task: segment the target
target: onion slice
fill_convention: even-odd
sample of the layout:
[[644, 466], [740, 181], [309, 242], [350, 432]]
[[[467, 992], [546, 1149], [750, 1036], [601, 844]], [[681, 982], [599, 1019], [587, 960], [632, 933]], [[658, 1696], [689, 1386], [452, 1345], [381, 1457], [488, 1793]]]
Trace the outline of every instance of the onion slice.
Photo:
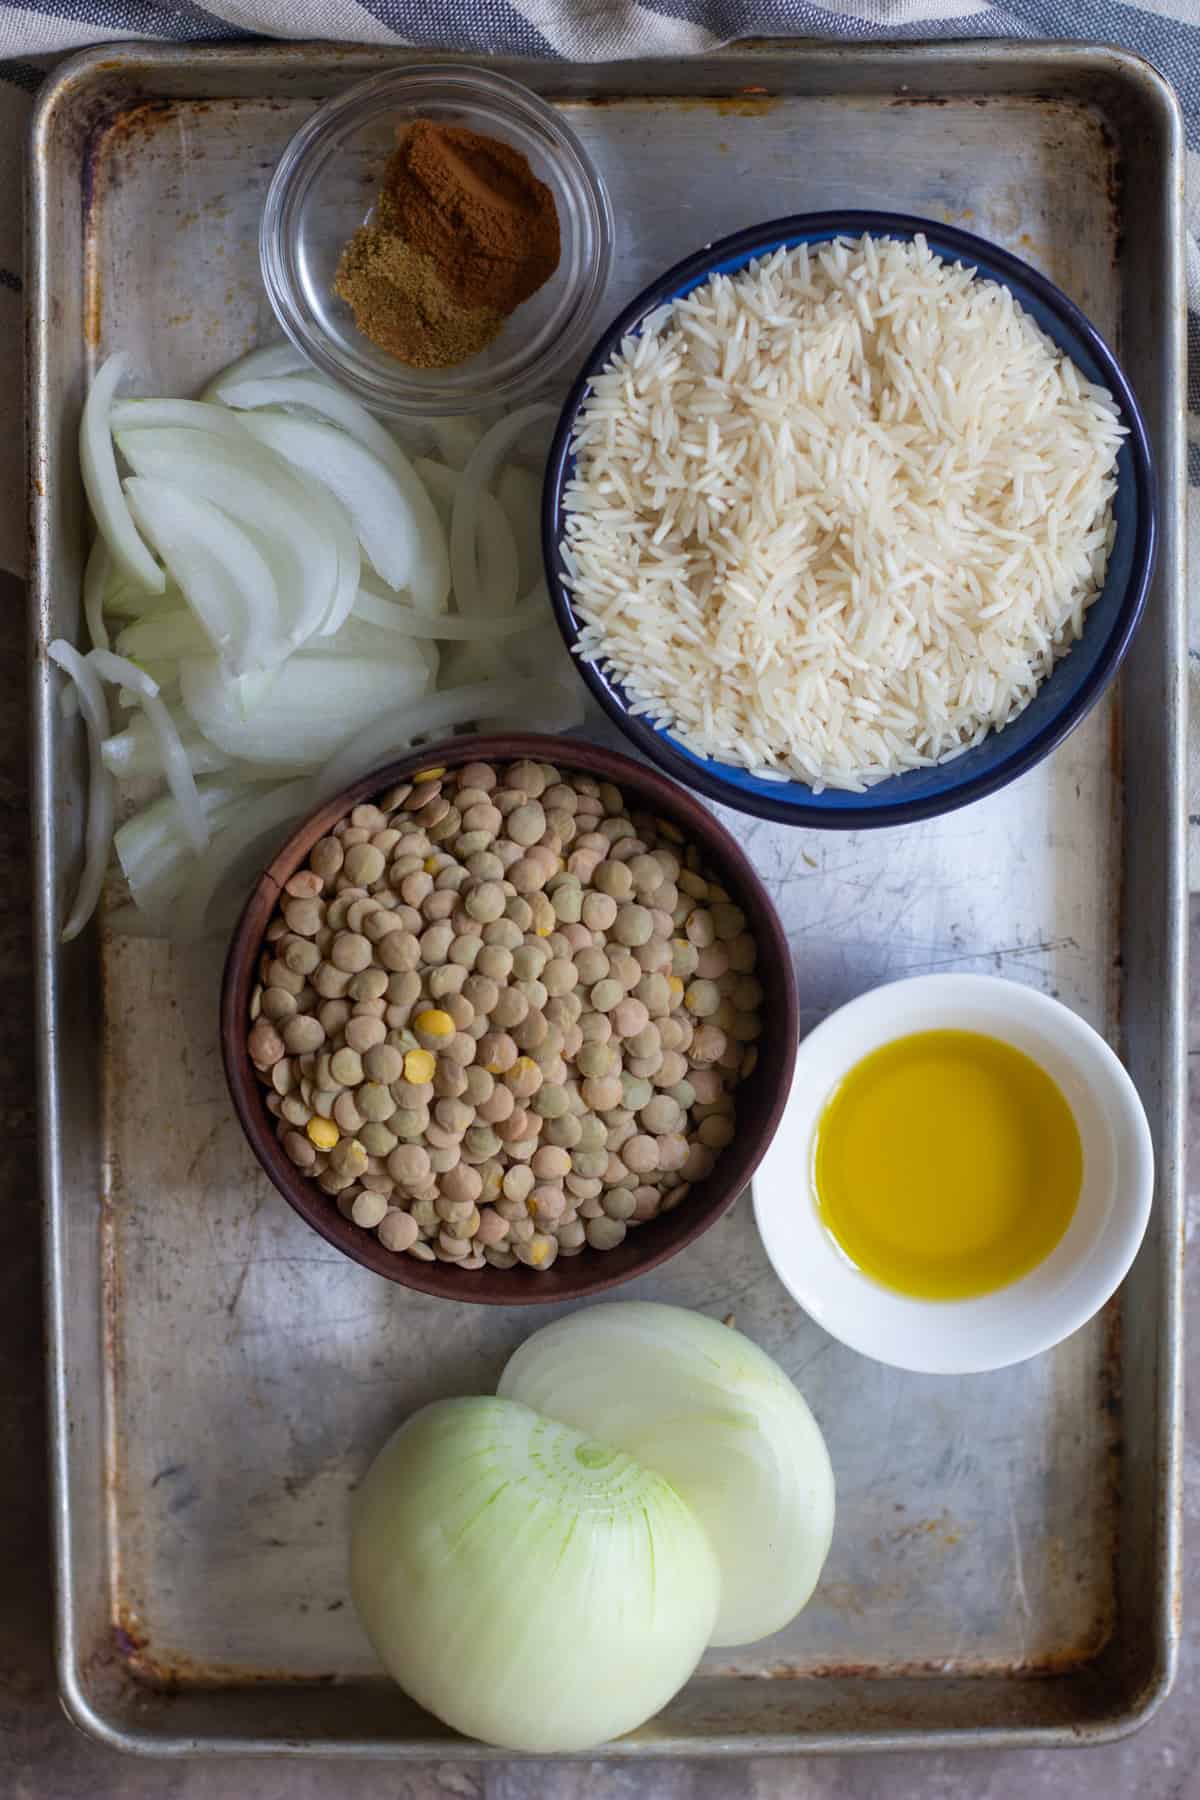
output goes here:
[[108, 617], [130, 620], [146, 617], [167, 606], [182, 604], [183, 597], [169, 577], [161, 594], [153, 594], [126, 581], [114, 564], [110, 564], [111, 575], [102, 595], [102, 608], [106, 631]]
[[[104, 765], [115, 777], [128, 780], [140, 776], [160, 776], [164, 774], [160, 739], [145, 714], [136, 714], [122, 731], [106, 738], [101, 747]], [[181, 729], [179, 721], [172, 709], [172, 717], [194, 775], [213, 773], [228, 767], [230, 758], [191, 729]]]
[[336, 557], [335, 584], [328, 611], [318, 633], [322, 636], [333, 636], [350, 615], [362, 573], [362, 561], [358, 540], [353, 523], [345, 508], [324, 485], [295, 468], [292, 476], [308, 497], [314, 523], [327, 533]]
[[[480, 496], [488, 487], [502, 458], [533, 423], [554, 415], [554, 408], [543, 402], [518, 409], [490, 429], [479, 442], [464, 470], [454, 499], [450, 535], [450, 558], [455, 598], [461, 613], [479, 612], [486, 603], [481, 581], [479, 531]], [[516, 549], [512, 550], [514, 594], [516, 583]]]
[[86, 564], [83, 583], [84, 615], [92, 648], [109, 648], [110, 641], [104, 617], [104, 601], [113, 573], [113, 559], [104, 538], [98, 536], [91, 549]]
[[286, 410], [294, 407], [315, 415], [343, 430], [390, 467], [398, 456], [402, 458], [395, 440], [351, 394], [309, 374], [278, 379], [241, 379], [221, 383], [216, 394], [221, 403], [237, 411], [279, 408]]
[[545, 582], [540, 580], [522, 603], [522, 613], [527, 606], [535, 614], [531, 626], [510, 640], [505, 648], [509, 662], [519, 675], [529, 677], [539, 673], [545, 682], [582, 700], [586, 693], [575, 659], [568, 653], [554, 621]]
[[227, 658], [235, 675], [282, 660], [287, 648], [279, 627], [279, 607], [275, 579], [265, 559], [245, 531], [208, 501], [190, 496], [168, 483], [144, 477], [129, 478], [125, 487], [135, 516], [162, 555], [172, 575], [219, 653]]
[[124, 686], [136, 693], [147, 720], [158, 739], [164, 773], [179, 810], [180, 821], [186, 836], [197, 854], [207, 849], [210, 834], [206, 818], [200, 803], [192, 767], [178, 730], [160, 695], [158, 683], [134, 662], [106, 650], [96, 649], [90, 653], [88, 660], [104, 680]]
[[383, 762], [409, 748], [416, 738], [463, 724], [481, 716], [525, 715], [545, 697], [544, 683], [536, 682], [513, 684], [504, 680], [467, 684], [430, 695], [415, 704], [391, 711], [355, 736], [325, 766], [315, 780], [314, 803], [324, 800]]
[[84, 864], [76, 894], [61, 935], [64, 942], [76, 938], [92, 917], [100, 898], [111, 847], [115, 805], [113, 780], [102, 762], [101, 746], [109, 734], [108, 708], [98, 675], [72, 645], [59, 638], [48, 644], [48, 656], [72, 681], [86, 728], [89, 757], [89, 779]]
[[[161, 692], [176, 689], [178, 682], [178, 665], [176, 661], [140, 660], [138, 665], [144, 674], [154, 681]], [[136, 689], [122, 685], [117, 692], [118, 705], [125, 711], [136, 711], [140, 705], [140, 698]]]
[[442, 461], [457, 471], [463, 471], [484, 435], [485, 427], [482, 419], [477, 415], [466, 414], [431, 419], [430, 430]]
[[411, 637], [474, 642], [500, 638], [525, 631], [549, 619], [548, 599], [544, 590], [536, 591], [511, 612], [467, 617], [455, 614], [427, 614], [382, 598], [368, 590], [360, 588], [353, 609], [356, 616], [370, 623]]
[[[234, 409], [298, 408], [301, 413], [314, 413], [344, 431], [385, 464], [417, 506], [419, 528], [432, 531], [427, 508], [417, 493], [417, 486], [424, 487], [416, 468], [396, 441], [353, 396], [314, 376], [299, 379], [245, 382], [221, 388], [220, 399]], [[445, 605], [448, 592], [448, 577], [439, 568], [434, 579], [427, 582], [419, 574], [415, 579], [414, 603], [439, 608]], [[337, 631], [349, 608], [332, 613], [325, 632]], [[441, 513], [434, 501], [433, 510], [441, 524]]]
[[248, 439], [238, 416], [222, 406], [206, 402], [164, 397], [135, 398], [115, 403], [112, 409], [111, 421], [113, 434], [152, 428], [182, 428], [205, 431], [244, 445]]
[[[118, 828], [113, 839], [113, 849], [135, 906], [154, 928], [156, 935], [169, 935], [170, 912], [181, 883], [195, 863], [195, 855], [181, 825], [179, 809], [173, 796], [168, 791], [124, 821]], [[215, 829], [244, 801], [244, 784], [220, 778], [198, 783], [198, 799], [210, 828]]]
[[82, 479], [97, 528], [116, 561], [129, 580], [154, 593], [162, 593], [166, 577], [139, 534], [122, 489], [112, 442], [115, 391], [127, 368], [127, 357], [119, 351], [105, 362], [95, 376], [82, 412], [79, 442]]
[[449, 565], [443, 531], [430, 498], [398, 446], [394, 447], [394, 461], [385, 462], [334, 426], [292, 416], [241, 415], [241, 426], [285, 459], [328, 488], [349, 513], [363, 549], [382, 578], [395, 589], [410, 588], [417, 604], [443, 607], [450, 588]]
[[541, 539], [541, 518], [542, 478], [511, 462], [500, 472], [496, 486], [496, 496], [508, 522], [517, 549], [520, 585], [526, 590], [542, 577], [544, 566]]
[[302, 659], [325, 657], [355, 657], [401, 665], [406, 691], [410, 685], [410, 672], [425, 668], [429, 679], [419, 691], [428, 693], [437, 677], [440, 659], [437, 644], [433, 639], [411, 636], [373, 624], [353, 613], [333, 636], [319, 636], [300, 648], [296, 655]]
[[209, 444], [196, 430], [152, 428], [143, 431], [118, 433], [117, 444], [137, 476], [153, 476], [215, 506], [248, 532], [272, 570], [279, 599], [288, 612], [288, 634], [291, 648], [305, 641], [320, 629], [330, 609], [338, 578], [337, 549], [313, 518], [311, 502], [285, 462], [247, 437], [244, 446], [218, 439]]
[[461, 472], [438, 460], [418, 455], [413, 461], [413, 467], [428, 492], [443, 525], [449, 527], [453, 503], [461, 477]]
[[303, 355], [288, 340], [274, 344], [255, 348], [220, 371], [202, 392], [201, 399], [206, 402], [215, 400], [220, 389], [228, 384], [259, 379], [270, 379], [310, 370], [311, 366]]
[[153, 662], [175, 660], [188, 655], [203, 655], [212, 652], [211, 638], [194, 612], [186, 604], [163, 608], [132, 622], [120, 631], [113, 646], [118, 654], [137, 662], [144, 667]]
[[171, 935], [185, 941], [203, 936], [210, 926], [209, 911], [221, 888], [243, 876], [247, 886], [261, 870], [265, 846], [274, 848], [273, 840], [311, 805], [311, 784], [306, 778], [252, 794], [217, 832], [203, 861], [191, 872], [176, 895], [172, 909]]
[[363, 726], [421, 704], [430, 678], [424, 659], [411, 647], [406, 660], [300, 654], [266, 677], [230, 682], [215, 658], [188, 658], [179, 665], [183, 706], [201, 733], [231, 756], [301, 770], [316, 768], [339, 751]]
[[[516, 540], [505, 512], [497, 499], [486, 488], [478, 493], [476, 526], [478, 546], [478, 560], [486, 574], [489, 596], [488, 605], [503, 611], [512, 607], [520, 588], [520, 559]], [[430, 458], [416, 458], [414, 467], [429, 492], [439, 516], [446, 528], [450, 528], [455, 501], [462, 484], [462, 473]], [[541, 572], [540, 558], [534, 570], [534, 578]]]
[[783, 1628], [809, 1600], [826, 1559], [834, 1520], [834, 1479], [823, 1436], [798, 1390], [774, 1361], [743, 1335], [689, 1309], [627, 1301], [580, 1310], [537, 1331], [508, 1359], [497, 1392], [618, 1447], [664, 1476], [693, 1509], [710, 1538], [722, 1568], [722, 1603], [710, 1642], [720, 1647], [746, 1644]]

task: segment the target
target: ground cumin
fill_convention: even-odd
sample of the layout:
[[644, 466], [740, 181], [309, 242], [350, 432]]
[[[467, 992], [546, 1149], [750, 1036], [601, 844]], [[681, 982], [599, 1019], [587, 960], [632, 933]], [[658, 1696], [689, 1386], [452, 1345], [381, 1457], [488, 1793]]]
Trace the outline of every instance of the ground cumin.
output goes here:
[[467, 129], [421, 120], [399, 132], [371, 221], [357, 232], [342, 254], [335, 283], [336, 292], [352, 307], [358, 328], [375, 344], [408, 364], [423, 367], [448, 367], [478, 353], [494, 338], [505, 318], [552, 275], [560, 258], [559, 225], [553, 197], [517, 149]]
[[405, 242], [388, 218], [386, 206], [374, 221], [360, 228], [341, 255], [334, 290], [351, 306], [357, 328], [377, 346], [410, 366], [429, 369], [454, 366], [479, 353], [497, 336], [505, 316], [493, 308], [464, 306], [445, 285], [432, 258]]

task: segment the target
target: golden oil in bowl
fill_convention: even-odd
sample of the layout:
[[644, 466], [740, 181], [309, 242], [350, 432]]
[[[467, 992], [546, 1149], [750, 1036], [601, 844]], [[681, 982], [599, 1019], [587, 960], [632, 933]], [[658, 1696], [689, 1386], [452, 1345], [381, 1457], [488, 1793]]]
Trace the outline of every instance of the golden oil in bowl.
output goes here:
[[844, 1253], [863, 1273], [895, 1292], [922, 1299], [959, 1300], [991, 1293], [1021, 1278], [1045, 1259], [1067, 1231], [1082, 1187], [1083, 1152], [1074, 1114], [1056, 1083], [1035, 1061], [999, 1038], [964, 1030], [929, 1030], [898, 1038], [862, 1058], [842, 1079], [822, 1110], [815, 1136], [812, 1173], [820, 1219]]

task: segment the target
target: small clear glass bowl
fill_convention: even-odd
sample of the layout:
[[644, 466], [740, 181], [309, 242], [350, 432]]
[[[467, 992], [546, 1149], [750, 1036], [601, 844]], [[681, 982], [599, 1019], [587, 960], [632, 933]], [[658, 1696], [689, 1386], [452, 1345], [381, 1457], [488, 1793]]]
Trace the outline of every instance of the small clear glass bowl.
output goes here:
[[[272, 178], [261, 223], [260, 254], [265, 289], [285, 335], [325, 374], [343, 384], [370, 408], [398, 417], [460, 414], [515, 401], [541, 388], [582, 353], [607, 281], [613, 245], [612, 211], [602, 179], [574, 134], [551, 107], [518, 83], [480, 68], [422, 64], [372, 77], [322, 106], [291, 140]], [[342, 248], [371, 212], [399, 125], [419, 119], [455, 124], [501, 140], [523, 153], [555, 198], [561, 234], [561, 259], [554, 275], [510, 316], [486, 350], [451, 369], [413, 369], [375, 346], [356, 328], [349, 307], [333, 291]]]

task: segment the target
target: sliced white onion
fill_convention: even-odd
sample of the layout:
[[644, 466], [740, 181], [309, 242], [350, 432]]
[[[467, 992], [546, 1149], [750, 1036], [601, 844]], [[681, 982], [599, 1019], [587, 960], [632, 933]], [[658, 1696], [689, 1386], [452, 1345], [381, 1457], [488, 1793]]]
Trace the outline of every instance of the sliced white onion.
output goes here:
[[303, 355], [289, 342], [283, 341], [278, 343], [253, 349], [218, 373], [203, 391], [201, 397], [202, 401], [213, 401], [221, 387], [235, 382], [274, 378], [311, 370], [311, 366]]
[[453, 614], [426, 614], [381, 598], [361, 587], [355, 601], [354, 615], [387, 630], [414, 637], [474, 642], [501, 638], [528, 630], [546, 620], [549, 615], [548, 598], [543, 590], [530, 596], [511, 612], [483, 614], [472, 618]]
[[541, 518], [542, 478], [511, 462], [501, 470], [496, 483], [496, 497], [505, 514], [517, 549], [520, 591], [526, 591], [544, 576], [544, 563], [541, 540]]
[[443, 685], [447, 690], [468, 685], [501, 683], [512, 678], [512, 669], [505, 652], [504, 644], [484, 641], [465, 642], [445, 645], [442, 665]]
[[783, 1628], [809, 1600], [826, 1559], [834, 1522], [834, 1479], [822, 1434], [800, 1393], [775, 1362], [743, 1335], [688, 1309], [643, 1302], [623, 1302], [582, 1309], [539, 1330], [512, 1355], [501, 1377], [497, 1392], [620, 1448], [663, 1476], [691, 1507], [709, 1536], [722, 1568], [722, 1601], [710, 1641], [719, 1647], [749, 1643]]
[[47, 655], [72, 681], [86, 728], [89, 760], [88, 804], [85, 830], [84, 863], [77, 891], [61, 935], [65, 942], [78, 936], [92, 916], [100, 898], [112, 840], [115, 806], [113, 781], [102, 761], [101, 745], [109, 735], [108, 708], [98, 675], [74, 647], [60, 638], [49, 643]]
[[[460, 612], [469, 613], [481, 610], [488, 603], [483, 581], [487, 572], [480, 568], [479, 497], [487, 489], [502, 458], [535, 422], [554, 415], [554, 408], [547, 403], [536, 403], [517, 410], [492, 427], [479, 442], [465, 468], [454, 501], [450, 535], [450, 558], [455, 598]], [[514, 547], [514, 594], [516, 552]]]
[[252, 792], [216, 834], [203, 861], [188, 872], [174, 899], [171, 935], [185, 941], [200, 937], [226, 922], [210, 917], [214, 902], [226, 887], [250, 887], [281, 835], [312, 805], [311, 784], [306, 780], [297, 780], [265, 792]]
[[481, 716], [523, 716], [545, 695], [542, 684], [484, 681], [441, 691], [411, 705], [396, 708], [349, 740], [316, 777], [314, 801], [321, 801], [408, 749], [417, 738], [445, 731]]
[[104, 363], [93, 380], [81, 417], [79, 446], [83, 482], [99, 534], [129, 580], [154, 593], [162, 592], [166, 577], [139, 534], [122, 489], [112, 442], [115, 391], [127, 368], [127, 357], [119, 351]]
[[426, 489], [445, 529], [449, 529], [454, 499], [462, 473], [435, 459], [419, 456], [413, 460], [413, 467]]
[[114, 573], [104, 591], [102, 598], [103, 614], [108, 617], [132, 620], [149, 616], [163, 608], [183, 604], [183, 597], [169, 576], [162, 594], [153, 594], [124, 580], [113, 564]]
[[293, 469], [293, 477], [308, 497], [314, 523], [328, 535], [336, 560], [336, 574], [333, 596], [318, 635], [329, 636], [335, 634], [350, 615], [362, 573], [362, 558], [354, 525], [346, 509], [326, 487], [298, 469]]
[[153, 918], [159, 913], [158, 899], [168, 897], [173, 888], [175, 875], [184, 858], [191, 860], [193, 854], [178, 824], [178, 809], [172, 795], [165, 793], [129, 817], [117, 828], [113, 840], [113, 848], [134, 903], [143, 914]]
[[516, 606], [519, 589], [519, 560], [516, 542], [505, 514], [493, 496], [485, 490], [478, 497], [479, 510], [476, 528], [477, 562], [483, 615], [492, 611], [507, 612]]
[[337, 551], [329, 536], [314, 521], [306, 493], [280, 458], [247, 437], [244, 446], [179, 428], [156, 428], [117, 434], [118, 446], [137, 476], [153, 476], [215, 506], [246, 530], [272, 569], [291, 647], [304, 642], [320, 629], [329, 612], [338, 579]]
[[159, 552], [217, 651], [226, 658], [235, 675], [271, 666], [286, 654], [286, 643], [279, 622], [279, 604], [275, 581], [269, 566], [246, 532], [210, 502], [187, 495], [168, 483], [143, 477], [130, 477], [125, 486], [134, 515]]
[[135, 663], [110, 651], [97, 649], [90, 653], [89, 660], [102, 679], [125, 686], [136, 693], [146, 717], [159, 742], [163, 771], [179, 811], [180, 821], [185, 834], [196, 853], [206, 850], [210, 836], [206, 818], [200, 803], [194, 775], [178, 729], [160, 695], [157, 682]]
[[[235, 409], [249, 410], [297, 408], [301, 413], [314, 413], [343, 430], [389, 468], [416, 509], [418, 529], [429, 534], [432, 528], [427, 499], [439, 524], [443, 524], [443, 515], [402, 446], [351, 395], [314, 376], [299, 379], [247, 382], [220, 389], [222, 402]], [[443, 569], [441, 557], [428, 575], [419, 571], [408, 582], [415, 604], [436, 610], [445, 606], [449, 590], [448, 555]], [[327, 630], [336, 630], [346, 612], [337, 612]]]
[[[583, 725], [586, 721], [586, 696], [578, 682], [573, 690], [554, 684], [544, 687], [541, 700], [524, 722], [522, 729], [554, 735], [564, 734]], [[501, 714], [496, 720], [481, 717], [479, 724], [481, 731], [491, 731], [506, 722]]]
[[[522, 559], [505, 506], [487, 488], [506, 449], [551, 407], [528, 408], [488, 431], [482, 418], [417, 422], [418, 438], [435, 438], [442, 458], [413, 466], [400, 443], [350, 396], [318, 376], [288, 344], [250, 353], [210, 383], [202, 400], [114, 399], [122, 363], [106, 364], [93, 390], [88, 441], [102, 492], [106, 462], [127, 520], [126, 555], [117, 554], [111, 517], [88, 560], [83, 610], [98, 660], [130, 715], [124, 728], [89, 738], [96, 793], [113, 802], [112, 776], [169, 779], [162, 813], [123, 837], [135, 905], [158, 930], [176, 925], [182, 909], [197, 929], [210, 918], [230, 857], [191, 866], [194, 849], [222, 830], [233, 834], [243, 805], [254, 800], [260, 835], [291, 816], [257, 786], [318, 768], [329, 792], [415, 741], [485, 719], [566, 728], [579, 716], [582, 689], [564, 678], [544, 589], [519, 598]], [[456, 518], [459, 537], [469, 540], [475, 616], [451, 602], [446, 521]], [[502, 485], [513, 517], [527, 510], [532, 477], [520, 470]], [[443, 694], [430, 692], [445, 657], [465, 673]], [[151, 590], [128, 565], [139, 549], [156, 579]], [[135, 473], [120, 486], [113, 436]], [[231, 796], [214, 798], [210, 771], [229, 777]], [[77, 703], [73, 684], [59, 698], [64, 714]], [[527, 678], [513, 684], [509, 652]]]
[[232, 756], [302, 770], [320, 766], [365, 725], [397, 712], [401, 717], [427, 690], [429, 675], [423, 659], [413, 653], [407, 661], [307, 655], [294, 657], [249, 692], [242, 682], [228, 680], [216, 659], [185, 659], [180, 668], [183, 705], [202, 735]]
[[156, 428], [182, 428], [205, 431], [244, 445], [248, 437], [237, 414], [222, 406], [205, 402], [163, 397], [149, 397], [116, 402], [112, 407], [111, 426], [113, 433]]
[[326, 486], [349, 513], [362, 546], [377, 571], [394, 589], [408, 588], [420, 604], [442, 606], [450, 588], [449, 566], [444, 536], [431, 500], [402, 452], [395, 446], [395, 462], [386, 463], [335, 427], [299, 417], [244, 414], [240, 416], [243, 427], [289, 462]]
[[507, 642], [506, 654], [513, 668], [521, 675], [530, 676], [540, 672], [546, 681], [582, 699], [587, 694], [576, 663], [567, 650], [554, 621], [544, 581], [539, 583], [521, 605], [532, 609], [540, 602], [533, 626]]
[[[123, 822], [117, 829], [112, 844], [135, 906], [154, 926], [157, 934], [168, 935], [170, 912], [182, 882], [195, 865], [195, 855], [181, 824], [178, 804], [168, 791]], [[218, 777], [197, 783], [199, 803], [212, 829], [245, 802], [245, 784]]]
[[212, 640], [195, 613], [185, 604], [162, 608], [132, 622], [120, 631], [113, 646], [119, 654], [146, 666], [150, 663], [177, 660], [183, 656], [210, 654], [212, 649]]
[[[138, 665], [142, 672], [153, 680], [161, 693], [175, 693], [178, 685], [178, 661], [140, 660]], [[140, 705], [140, 696], [136, 689], [121, 685], [117, 691], [118, 705], [127, 712], [136, 712]]]
[[[394, 657], [406, 663], [412, 662], [419, 641], [411, 639], [402, 642], [403, 634], [393, 633], [371, 622], [355, 610], [333, 635], [319, 635], [296, 653], [302, 657], [359, 657], [386, 660]], [[381, 602], [373, 595], [376, 604], [390, 604]]]
[[110, 641], [104, 618], [105, 595], [111, 583], [114, 563], [104, 538], [98, 536], [91, 549], [86, 563], [83, 584], [84, 616], [91, 644], [95, 648], [108, 648]]
[[395, 440], [353, 396], [310, 374], [279, 379], [240, 379], [221, 383], [216, 396], [224, 404], [238, 411], [268, 408], [300, 409], [302, 413], [313, 414], [342, 429], [390, 467], [396, 455], [401, 455]]
[[588, 1750], [643, 1723], [678, 1691], [698, 1663], [716, 1611], [720, 1576], [703, 1530], [670, 1485], [615, 1449], [502, 1400], [480, 1397], [435, 1401], [404, 1423], [377, 1457], [353, 1499], [350, 1588], [363, 1625], [386, 1668], [417, 1702], [459, 1731], [512, 1751], [557, 1753]]
[[[117, 778], [128, 780], [142, 776], [160, 776], [164, 775], [160, 739], [147, 718], [141, 712], [132, 718], [124, 730], [105, 739], [101, 748], [104, 765]], [[172, 708], [172, 717], [194, 774], [214, 773], [228, 767], [229, 757], [196, 733], [188, 720], [184, 725]]]
[[435, 640], [390, 631], [352, 613], [333, 636], [319, 636], [297, 652], [300, 657], [329, 656], [365, 658], [382, 662], [399, 662], [413, 668], [423, 665], [429, 677], [423, 692], [431, 692], [438, 678], [441, 656]]
[[[480, 570], [480, 583], [477, 598], [481, 610], [509, 611], [514, 605], [519, 588], [520, 564], [516, 541], [505, 512], [496, 498], [486, 488], [476, 493], [476, 518], [466, 520], [467, 530], [475, 532], [478, 546], [477, 563]], [[440, 516], [449, 527], [463, 480], [462, 473], [432, 459], [420, 458], [414, 465], [431, 494]]]
[[430, 429], [441, 460], [452, 468], [460, 471], [465, 468], [483, 436], [485, 428], [483, 420], [476, 415], [458, 415], [430, 420]]
[[258, 787], [267, 782], [277, 783], [283, 780], [296, 777], [294, 769], [275, 764], [234, 759], [227, 764], [228, 775], [242, 784], [243, 794], [246, 787]]

